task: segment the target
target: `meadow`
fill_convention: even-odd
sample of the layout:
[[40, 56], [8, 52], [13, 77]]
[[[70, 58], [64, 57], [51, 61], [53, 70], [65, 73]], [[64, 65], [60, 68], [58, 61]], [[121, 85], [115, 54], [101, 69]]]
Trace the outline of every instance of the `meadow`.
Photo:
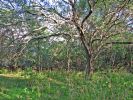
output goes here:
[[53, 71], [35, 72], [29, 69], [30, 70], [23, 71], [9, 72], [5, 70], [0, 70], [0, 100], [133, 100], [133, 74], [129, 73], [125, 71], [105, 71], [95, 72], [95, 73], [90, 81], [88, 78], [88, 80], [83, 77], [85, 77], [83, 72], [69, 71], [71, 72], [63, 71]]

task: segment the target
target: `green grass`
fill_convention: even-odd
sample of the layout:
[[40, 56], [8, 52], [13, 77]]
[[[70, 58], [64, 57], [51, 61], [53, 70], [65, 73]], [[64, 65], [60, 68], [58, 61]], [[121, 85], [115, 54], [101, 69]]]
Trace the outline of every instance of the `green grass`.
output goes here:
[[81, 72], [68, 72], [70, 73], [63, 71], [55, 71], [49, 72], [51, 71], [46, 71], [42, 73], [38, 73], [27, 70], [29, 71], [18, 72], [10, 74], [6, 74], [0, 75], [0, 100], [133, 100], [133, 74], [132, 74], [125, 72], [97, 72], [93, 75], [92, 80], [85, 80], [84, 78], [84, 74]]

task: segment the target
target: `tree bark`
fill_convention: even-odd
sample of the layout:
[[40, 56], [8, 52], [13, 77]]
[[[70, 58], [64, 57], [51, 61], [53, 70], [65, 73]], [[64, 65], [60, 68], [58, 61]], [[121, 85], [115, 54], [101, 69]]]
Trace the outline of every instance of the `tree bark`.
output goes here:
[[91, 78], [94, 72], [94, 68], [92, 59], [92, 55], [90, 51], [87, 49], [85, 48], [89, 48], [90, 47], [85, 47], [84, 45], [84, 47], [86, 50], [85, 49], [86, 54], [87, 58], [86, 56], [87, 60], [87, 65], [85, 70], [86, 74], [86, 77], [90, 76], [88, 77]]
[[89, 75], [89, 78], [91, 78], [94, 71], [93, 62], [92, 58], [91, 45], [92, 44], [88, 43], [84, 35], [84, 33], [82, 29], [82, 27], [81, 29], [78, 25], [74, 25], [77, 26], [78, 31], [80, 36], [80, 39], [85, 49], [86, 54], [87, 58], [86, 56], [87, 60], [87, 65], [85, 70], [87, 78]]

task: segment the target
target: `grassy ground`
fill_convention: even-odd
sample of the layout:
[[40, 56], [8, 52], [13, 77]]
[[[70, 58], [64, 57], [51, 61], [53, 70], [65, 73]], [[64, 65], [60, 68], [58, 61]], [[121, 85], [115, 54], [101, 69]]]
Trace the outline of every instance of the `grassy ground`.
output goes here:
[[[92, 80], [85, 80], [84, 78], [84, 74], [80, 72], [68, 72], [70, 73], [63, 71], [55, 71], [49, 72], [51, 71], [46, 71], [42, 73], [37, 73], [29, 70], [27, 71], [19, 71], [14, 73], [10, 73], [0, 74], [0, 100], [133, 100], [133, 74], [130, 74], [126, 72], [97, 72], [93, 75]], [[0, 71], [1, 73], [5, 71]]]

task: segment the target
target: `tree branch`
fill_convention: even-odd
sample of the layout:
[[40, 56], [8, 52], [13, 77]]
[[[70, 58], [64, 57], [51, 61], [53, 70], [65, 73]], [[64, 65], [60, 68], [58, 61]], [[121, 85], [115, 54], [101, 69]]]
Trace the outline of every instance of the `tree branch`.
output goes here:
[[92, 13], [91, 5], [89, 1], [90, 0], [88, 0], [88, 4], [90, 8], [89, 12], [84, 18], [81, 23], [81, 26], [83, 29], [83, 25], [84, 23], [89, 17]]
[[53, 34], [46, 36], [42, 35], [35, 37], [34, 37], [29, 41], [34, 40], [43, 39], [53, 37], [62, 36], [66, 36], [71, 38], [72, 37], [68, 34], [58, 33], [60, 34]]

